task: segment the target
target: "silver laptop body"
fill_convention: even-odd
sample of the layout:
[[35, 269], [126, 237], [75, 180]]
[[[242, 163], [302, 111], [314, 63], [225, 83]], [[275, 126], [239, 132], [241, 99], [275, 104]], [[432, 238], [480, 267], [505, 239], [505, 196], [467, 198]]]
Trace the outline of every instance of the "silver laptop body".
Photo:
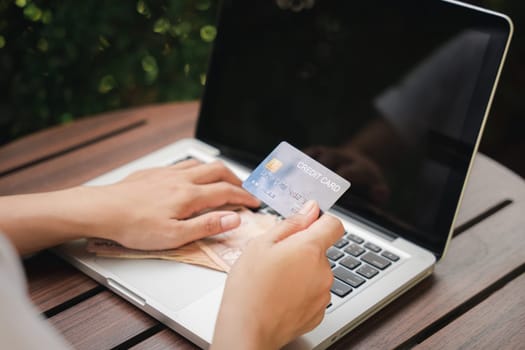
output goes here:
[[[329, 213], [341, 218], [348, 233], [363, 240], [359, 247], [369, 243], [382, 249], [378, 254], [390, 264], [374, 278], [359, 277], [366, 281], [343, 298], [332, 294], [332, 304], [327, 310], [323, 322], [314, 330], [290, 343], [288, 349], [321, 349], [329, 346], [398, 296], [431, 274], [436, 261], [443, 256], [451, 236], [453, 224], [462, 193], [501, 69], [512, 31], [511, 20], [502, 15], [453, 1], [430, 0], [426, 1], [373, 1], [358, 5], [353, 2], [335, 1], [341, 7], [334, 9], [320, 1], [255, 1], [254, 5], [235, 0], [225, 1], [219, 23], [219, 35], [216, 41], [198, 127], [197, 138], [178, 141], [88, 182], [88, 187], [115, 183], [134, 171], [145, 168], [169, 165], [188, 156], [207, 162], [219, 159], [225, 162], [241, 179], [245, 179], [253, 168], [256, 159], [261, 160], [266, 154], [252, 147], [247, 153], [254, 156], [251, 162], [240, 156], [242, 152], [230, 152], [235, 145], [229, 134], [221, 135], [215, 140], [216, 124], [219, 120], [230, 125], [241, 125], [236, 130], [243, 130], [241, 119], [252, 110], [250, 97], [236, 96], [245, 108], [216, 117], [232, 106], [227, 104], [227, 93], [233, 93], [221, 72], [228, 71], [232, 62], [223, 62], [231, 47], [230, 34], [237, 24], [236, 13], [253, 5], [254, 12], [245, 12], [254, 16], [262, 10], [263, 16], [285, 16], [275, 23], [276, 28], [294, 20], [299, 24], [311, 20], [310, 13], [319, 13], [317, 24], [327, 20], [327, 42], [331, 43], [330, 30], [344, 32], [342, 18], [332, 14], [352, 9], [369, 21], [380, 17], [391, 18], [378, 5], [400, 9], [397, 15], [411, 17], [416, 24], [418, 16], [427, 16], [429, 7], [464, 18], [473, 24], [452, 38], [439, 38], [439, 44], [425, 53], [420, 52], [411, 67], [400, 69], [403, 73], [398, 79], [368, 97], [375, 110], [387, 115], [392, 111], [405, 110], [403, 116], [411, 114], [410, 108], [399, 102], [399, 95], [410, 94], [410, 85], [418, 86], [422, 74], [428, 80], [436, 64], [442, 66], [450, 54], [455, 60], [454, 45], [476, 51], [476, 45], [481, 46], [483, 60], [473, 74], [476, 78], [469, 89], [469, 98], [458, 102], [477, 104], [476, 117], [468, 117], [461, 138], [466, 135], [471, 144], [461, 162], [454, 158], [456, 149], [462, 151], [463, 143], [447, 143], [452, 149], [452, 160], [432, 156], [431, 162], [439, 172], [440, 167], [434, 164], [454, 164], [453, 174], [460, 173], [451, 201], [453, 205], [436, 251], [418, 244], [424, 239], [416, 239], [417, 244], [390, 228], [395, 226], [374, 222], [374, 214], [387, 222], [390, 217], [366, 203], [356, 208], [357, 215], [344, 204], [335, 206]], [[202, 348], [207, 348], [212, 340], [213, 332], [227, 274], [200, 267], [169, 261], [116, 259], [97, 257], [85, 251], [85, 240], [78, 240], [58, 247], [55, 252], [83, 272]], [[265, 140], [264, 136], [246, 126], [246, 133], [241, 139], [254, 139], [258, 142], [275, 146], [277, 140]], [[250, 58], [240, 56], [242, 48], [232, 54], [240, 65], [238, 79], [233, 72], [229, 78], [244, 80], [243, 63]], [[305, 62], [303, 75], [299, 79], [321, 73], [315, 63]], [[286, 140], [299, 145], [305, 140], [294, 140], [295, 131], [291, 130]], [[386, 259], [382, 252], [393, 254], [397, 261]], [[272, 71], [278, 70], [281, 62], [270, 63]], [[482, 91], [477, 90], [481, 75], [484, 85]], [[313, 129], [322, 129], [323, 116]], [[345, 269], [338, 260], [333, 262], [335, 268]], [[424, 216], [426, 203], [418, 203]], [[377, 18], [370, 18], [370, 13], [383, 13]], [[347, 236], [347, 246], [357, 243]], [[262, 79], [262, 75], [254, 73], [254, 80]], [[349, 198], [350, 203], [360, 203], [358, 199]], [[447, 153], [438, 147], [437, 153], [441, 155]], [[264, 92], [256, 91], [262, 100]], [[262, 116], [256, 115], [253, 120], [260, 120]], [[408, 7], [413, 11], [409, 14], [405, 13]], [[380, 41], [368, 45], [382, 45]], [[435, 144], [442, 145], [439, 137]], [[424, 178], [425, 171], [417, 179]], [[480, 100], [472, 102], [473, 96]], [[408, 92], [402, 89], [409, 85]], [[340, 283], [345, 281], [335, 278]]]

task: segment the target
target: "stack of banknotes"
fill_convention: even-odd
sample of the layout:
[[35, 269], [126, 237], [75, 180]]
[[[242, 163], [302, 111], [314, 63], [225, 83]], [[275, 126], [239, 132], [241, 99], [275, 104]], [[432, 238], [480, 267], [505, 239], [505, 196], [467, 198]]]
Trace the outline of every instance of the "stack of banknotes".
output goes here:
[[248, 209], [242, 208], [237, 211], [241, 218], [241, 224], [236, 228], [217, 235], [207, 237], [202, 239], [174, 249], [148, 251], [132, 249], [127, 248], [113, 241], [102, 239], [89, 239], [86, 248], [89, 252], [94, 253], [98, 256], [116, 258], [139, 259], [159, 259], [170, 260], [202, 266], [221, 271], [228, 272], [239, 257], [250, 240], [264, 233], [270, 228], [279, 220], [277, 216], [273, 215], [254, 212]]

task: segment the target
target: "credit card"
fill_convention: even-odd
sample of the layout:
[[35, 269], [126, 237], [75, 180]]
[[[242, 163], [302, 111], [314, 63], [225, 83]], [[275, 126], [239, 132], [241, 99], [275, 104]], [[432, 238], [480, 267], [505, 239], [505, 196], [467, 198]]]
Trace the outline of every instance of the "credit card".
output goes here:
[[349, 189], [350, 185], [348, 181], [286, 142], [281, 142], [257, 167], [243, 183], [245, 189], [285, 218], [299, 211], [308, 200], [312, 199], [317, 201], [321, 210], [326, 211]]

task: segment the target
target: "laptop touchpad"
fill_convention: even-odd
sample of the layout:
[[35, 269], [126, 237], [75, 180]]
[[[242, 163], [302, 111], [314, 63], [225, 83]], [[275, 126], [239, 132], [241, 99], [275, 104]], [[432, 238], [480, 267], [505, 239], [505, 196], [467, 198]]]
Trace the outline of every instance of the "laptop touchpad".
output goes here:
[[113, 259], [97, 257], [95, 263], [111, 274], [118, 280], [146, 300], [148, 304], [162, 305], [171, 310], [176, 311], [201, 298], [218, 287], [224, 285], [227, 275], [210, 269], [171, 261], [153, 260], [135, 260]]

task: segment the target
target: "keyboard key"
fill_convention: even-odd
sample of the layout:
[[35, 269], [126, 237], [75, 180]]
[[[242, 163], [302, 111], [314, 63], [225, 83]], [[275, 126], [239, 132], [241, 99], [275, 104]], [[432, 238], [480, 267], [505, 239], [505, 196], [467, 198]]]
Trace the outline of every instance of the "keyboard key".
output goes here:
[[340, 280], [346, 283], [355, 288], [359, 287], [359, 286], [365, 282], [365, 280], [346, 269], [340, 266], [337, 266], [333, 271], [335, 277]]
[[361, 261], [362, 260], [369, 264], [382, 270], [391, 265], [391, 262], [386, 259], [379, 256], [373, 253], [369, 252], [367, 253], [361, 257]]
[[396, 255], [388, 251], [383, 251], [381, 255], [391, 260], [392, 261], [396, 262], [400, 259], [399, 256]]
[[344, 250], [346, 253], [351, 255], [355, 257], [357, 257], [365, 252], [365, 249], [355, 244], [352, 244]]
[[344, 247], [345, 246], [349, 243], [348, 240], [347, 240], [343, 238], [339, 239], [334, 245], [334, 247], [339, 248], [339, 249]]
[[331, 269], [335, 267], [337, 265], [335, 263], [329, 260], [328, 261], [330, 265], [330, 267]]
[[335, 261], [339, 260], [340, 258], [344, 256], [344, 254], [340, 251], [332, 247], [331, 247], [327, 250], [326, 255], [330, 260]]
[[356, 272], [365, 277], [369, 279], [373, 277], [378, 274], [379, 271], [365, 264], [357, 270], [356, 271]]
[[351, 240], [359, 244], [362, 244], [364, 241], [365, 240], [360, 237], [354, 234], [348, 234], [346, 237]]
[[349, 256], [346, 257], [340, 261], [340, 264], [352, 270], [361, 264], [362, 263], [358, 260]]
[[331, 288], [331, 292], [339, 296], [340, 297], [344, 297], [349, 294], [352, 290], [353, 289], [349, 286], [335, 279], [334, 280]]
[[378, 246], [370, 242], [368, 242], [363, 246], [366, 248], [372, 251], [377, 253], [377, 252], [381, 251], [381, 248]]

